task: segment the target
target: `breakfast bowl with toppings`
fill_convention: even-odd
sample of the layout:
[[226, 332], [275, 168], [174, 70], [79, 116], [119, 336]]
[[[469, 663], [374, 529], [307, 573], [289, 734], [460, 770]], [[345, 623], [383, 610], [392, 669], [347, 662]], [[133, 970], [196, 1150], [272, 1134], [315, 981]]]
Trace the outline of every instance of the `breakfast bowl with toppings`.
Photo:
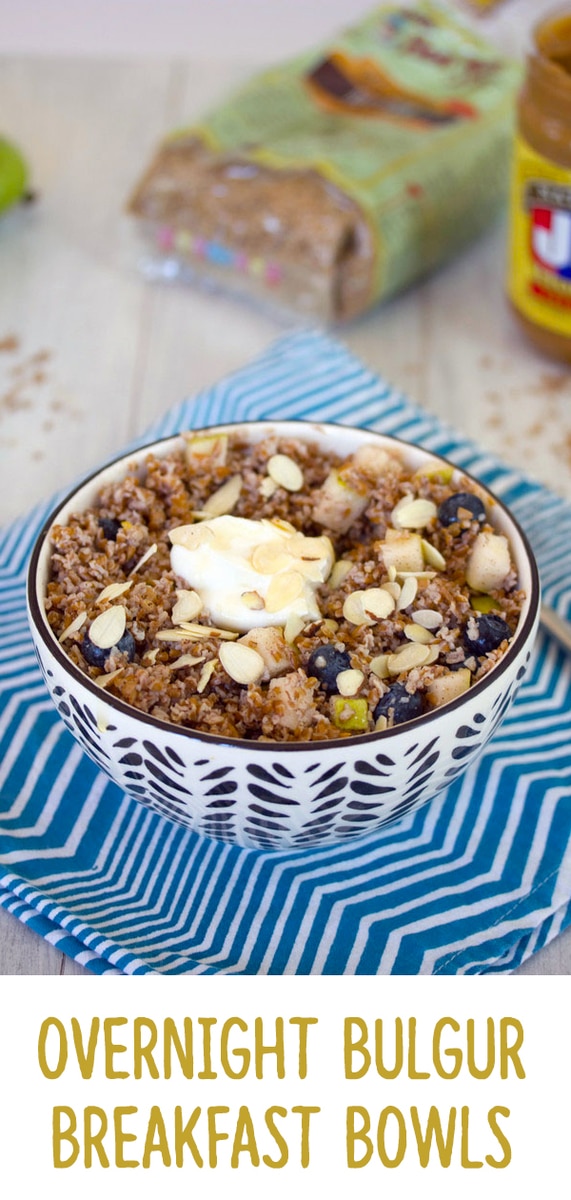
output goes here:
[[506, 507], [463, 470], [417, 446], [367, 430], [297, 421], [218, 426], [161, 440], [113, 462], [72, 490], [47, 520], [34, 548], [28, 576], [28, 610], [36, 651], [48, 689], [65, 724], [91, 757], [125, 791], [155, 811], [208, 837], [262, 850], [333, 844], [372, 832], [426, 802], [471, 764], [504, 716], [526, 672], [539, 617], [539, 575], [527, 540]]

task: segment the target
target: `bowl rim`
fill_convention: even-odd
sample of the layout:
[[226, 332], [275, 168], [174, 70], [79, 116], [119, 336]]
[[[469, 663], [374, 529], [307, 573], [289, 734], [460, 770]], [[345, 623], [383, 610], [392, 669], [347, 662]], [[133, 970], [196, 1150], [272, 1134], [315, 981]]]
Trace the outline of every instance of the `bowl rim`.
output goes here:
[[[495, 493], [467, 470], [442, 455], [414, 442], [375, 430], [341, 423], [291, 419], [262, 419], [229, 422], [174, 432], [141, 444], [110, 459], [75, 483], [52, 508], [36, 538], [27, 571], [26, 592], [30, 620], [35, 631], [66, 673], [99, 701], [103, 700], [111, 709], [171, 736], [177, 735], [213, 746], [239, 747], [254, 752], [293, 753], [340, 749], [349, 745], [371, 745], [384, 743], [417, 726], [428, 727], [444, 715], [461, 708], [467, 700], [480, 695], [508, 669], [519, 654], [539, 620], [541, 588], [538, 567], [529, 539], [511, 511]], [[490, 497], [518, 533], [529, 565], [531, 579], [527, 613], [506, 654], [481, 680], [475, 682], [467, 692], [411, 721], [400, 724], [389, 729], [322, 740], [304, 741], [261, 741], [254, 739], [236, 738], [200, 731], [155, 717], [102, 690], [70, 660], [51, 631], [41, 610], [35, 585], [39, 559], [48, 535], [62, 509], [69, 505], [75, 495], [104, 472], [123, 461], [138, 459], [166, 442], [172, 442], [188, 433], [199, 435], [205, 432], [261, 427], [286, 426], [314, 429], [316, 433], [341, 430], [386, 439], [407, 450], [414, 449], [459, 471]]]

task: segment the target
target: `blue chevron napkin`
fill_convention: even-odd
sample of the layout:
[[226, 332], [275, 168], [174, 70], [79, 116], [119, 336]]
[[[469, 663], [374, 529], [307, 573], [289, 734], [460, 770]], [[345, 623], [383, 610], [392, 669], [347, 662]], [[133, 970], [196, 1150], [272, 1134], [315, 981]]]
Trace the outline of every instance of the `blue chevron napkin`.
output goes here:
[[[25, 574], [31, 547], [53, 500], [3, 531], [0, 547], [0, 904], [94, 973], [467, 974], [510, 971], [571, 922], [571, 663], [554, 642], [541, 635], [532, 667], [511, 712], [478, 761], [433, 803], [353, 845], [272, 853], [241, 849], [204, 839], [143, 808], [107, 780], [76, 744], [56, 713], [38, 671], [25, 615]], [[281, 338], [259, 360], [168, 414], [138, 443], [185, 428], [236, 419], [309, 418], [363, 425], [412, 440], [449, 456], [479, 476], [511, 506], [536, 548], [546, 600], [564, 615], [571, 604], [571, 505], [499, 462], [408, 403], [334, 341], [306, 331]]]

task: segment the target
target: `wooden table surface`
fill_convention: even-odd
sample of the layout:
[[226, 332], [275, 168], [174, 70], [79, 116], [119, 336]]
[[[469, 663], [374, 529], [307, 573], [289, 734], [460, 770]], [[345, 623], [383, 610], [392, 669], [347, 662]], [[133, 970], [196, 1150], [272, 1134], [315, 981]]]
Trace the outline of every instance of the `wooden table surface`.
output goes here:
[[[32, 164], [37, 203], [6, 216], [0, 228], [0, 523], [9, 520], [111, 454], [174, 403], [250, 360], [283, 331], [267, 315], [220, 296], [145, 284], [137, 271], [138, 247], [121, 207], [153, 145], [165, 130], [191, 120], [252, 69], [249, 62], [141, 58], [17, 57], [4, 58], [0, 64], [1, 128], [22, 146]], [[342, 338], [353, 351], [427, 410], [452, 423], [487, 448], [571, 499], [571, 372], [537, 355], [521, 338], [504, 298], [505, 227], [501, 222], [461, 257], [422, 285], [345, 330]], [[83, 974], [83, 970], [0, 909], [0, 974]], [[513, 0], [489, 28], [509, 50], [523, 47], [530, 21], [552, 6], [537, 0]], [[571, 974], [571, 930], [526, 963], [519, 973]]]

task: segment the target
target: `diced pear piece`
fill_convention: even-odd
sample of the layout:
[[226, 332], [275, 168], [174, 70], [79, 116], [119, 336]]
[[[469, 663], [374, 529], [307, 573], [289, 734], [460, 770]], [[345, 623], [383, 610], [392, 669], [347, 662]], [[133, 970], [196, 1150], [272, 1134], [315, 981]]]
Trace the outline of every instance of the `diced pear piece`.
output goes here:
[[483, 594], [479, 594], [471, 596], [470, 601], [471, 607], [476, 611], [480, 613], [486, 614], [492, 611], [500, 609], [500, 605], [492, 596]]
[[192, 435], [184, 434], [186, 459], [188, 467], [195, 468], [205, 466], [209, 468], [225, 466], [228, 446], [228, 435]]
[[430, 704], [434, 707], [439, 707], [451, 701], [468, 690], [471, 682], [471, 674], [468, 668], [460, 668], [460, 669], [435, 678], [427, 689], [427, 697]]
[[482, 531], [476, 537], [467, 563], [466, 578], [469, 587], [477, 592], [488, 593], [501, 587], [511, 568], [509, 546], [506, 537], [490, 532]]
[[335, 532], [342, 533], [346, 532], [355, 521], [361, 516], [368, 502], [368, 496], [366, 492], [358, 491], [348, 483], [339, 470], [332, 470], [317, 493], [313, 510], [313, 518], [316, 523]]
[[375, 480], [388, 473], [397, 474], [402, 472], [402, 465], [396, 456], [390, 454], [382, 448], [373, 444], [364, 444], [352, 455], [352, 462], [356, 467], [371, 479]]
[[262, 679], [266, 681], [293, 669], [296, 664], [296, 656], [292, 646], [286, 642], [282, 629], [274, 626], [255, 627], [238, 640], [256, 651], [263, 660], [265, 668]]
[[376, 548], [381, 552], [385, 568], [387, 572], [391, 566], [398, 572], [402, 571], [413, 572], [424, 570], [424, 559], [422, 545], [422, 540], [418, 534], [404, 532], [398, 536], [387, 538], [383, 541], [376, 543]]
[[453, 465], [448, 465], [437, 460], [430, 460], [415, 471], [414, 478], [427, 478], [443, 484], [449, 484], [452, 480], [454, 469]]
[[367, 700], [363, 698], [351, 697], [345, 697], [341, 695], [336, 695], [331, 698], [332, 716], [332, 723], [342, 730], [358, 730], [367, 731], [369, 724], [369, 717]]

